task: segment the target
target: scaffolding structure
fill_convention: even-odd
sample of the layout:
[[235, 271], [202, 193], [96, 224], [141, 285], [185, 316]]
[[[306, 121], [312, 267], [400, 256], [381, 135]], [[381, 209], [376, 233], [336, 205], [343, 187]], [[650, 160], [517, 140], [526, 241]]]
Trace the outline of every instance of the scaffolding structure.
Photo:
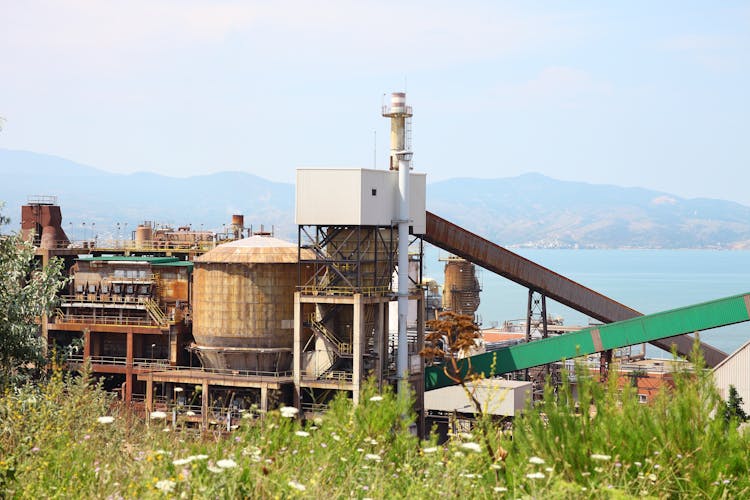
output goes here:
[[[321, 410], [337, 391], [346, 391], [357, 403], [364, 381], [371, 376], [380, 387], [396, 380], [396, 355], [399, 347], [392, 341], [389, 329], [391, 305], [394, 299], [393, 285], [396, 239], [395, 226], [342, 226], [300, 225], [298, 231], [300, 255], [300, 283], [295, 298], [294, 376], [296, 403], [300, 409], [309, 413]], [[423, 336], [423, 315], [419, 314], [418, 324], [407, 348], [410, 355], [418, 354]], [[413, 288], [411, 297], [417, 304], [417, 312], [423, 306], [421, 289]], [[417, 365], [410, 371], [419, 391], [421, 387], [421, 369]], [[421, 272], [421, 258], [413, 255], [411, 260]], [[304, 259], [305, 250], [312, 250], [316, 259]]]

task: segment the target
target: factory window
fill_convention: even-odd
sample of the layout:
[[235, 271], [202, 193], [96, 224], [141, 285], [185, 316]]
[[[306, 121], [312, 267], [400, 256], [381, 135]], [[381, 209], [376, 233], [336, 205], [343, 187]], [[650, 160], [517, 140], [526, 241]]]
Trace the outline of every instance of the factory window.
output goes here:
[[372, 191], [371, 189], [372, 196], [376, 196], [377, 194], [377, 189], [373, 188], [372, 187]]

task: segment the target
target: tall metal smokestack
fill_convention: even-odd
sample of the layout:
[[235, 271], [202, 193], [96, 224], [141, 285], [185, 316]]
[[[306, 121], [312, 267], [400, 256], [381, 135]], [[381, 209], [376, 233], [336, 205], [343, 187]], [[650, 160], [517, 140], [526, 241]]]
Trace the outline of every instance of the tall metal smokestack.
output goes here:
[[399, 379], [398, 390], [400, 394], [406, 394], [408, 390], [408, 346], [407, 329], [409, 281], [408, 270], [408, 256], [410, 215], [409, 182], [412, 154], [408, 138], [407, 129], [412, 113], [411, 107], [406, 106], [406, 93], [392, 93], [390, 109], [384, 107], [383, 116], [391, 118], [391, 143], [390, 166], [391, 170], [398, 170], [399, 201], [398, 244], [398, 338], [397, 374]]

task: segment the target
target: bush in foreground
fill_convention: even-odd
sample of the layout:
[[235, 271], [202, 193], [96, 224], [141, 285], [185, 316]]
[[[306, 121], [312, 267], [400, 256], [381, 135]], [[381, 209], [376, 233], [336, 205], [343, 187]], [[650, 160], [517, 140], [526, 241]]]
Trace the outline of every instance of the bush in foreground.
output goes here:
[[638, 404], [631, 388], [618, 388], [614, 382], [604, 387], [579, 373], [580, 406], [572, 399], [570, 386], [547, 390], [544, 402], [516, 421], [512, 439], [494, 427], [492, 441], [510, 451], [505, 462], [490, 462], [478, 435], [458, 435], [444, 445], [420, 441], [408, 432], [407, 406], [387, 390], [380, 392], [370, 385], [357, 408], [344, 398], [335, 400], [325, 415], [302, 424], [293, 409], [271, 411], [262, 419], [248, 412], [237, 430], [229, 435], [197, 434], [173, 428], [164, 419], [145, 422], [117, 409], [103, 391], [93, 385], [86, 375], [66, 379], [57, 373], [47, 384], [6, 393], [0, 402], [0, 489], [7, 497], [124, 498], [273, 498], [389, 498], [461, 496], [475, 498], [552, 496], [556, 498], [699, 497], [747, 497], [750, 490], [748, 471], [748, 439], [724, 423], [710, 375], [699, 370], [677, 376], [675, 391], [662, 395], [651, 407]]

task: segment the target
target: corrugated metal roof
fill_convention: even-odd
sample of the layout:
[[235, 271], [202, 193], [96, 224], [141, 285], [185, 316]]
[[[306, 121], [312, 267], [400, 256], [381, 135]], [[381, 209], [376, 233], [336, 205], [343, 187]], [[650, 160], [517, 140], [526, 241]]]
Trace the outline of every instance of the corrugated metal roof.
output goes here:
[[[220, 245], [194, 260], [198, 263], [298, 263], [298, 245], [272, 237], [256, 235]], [[304, 259], [315, 259], [314, 253], [309, 250], [302, 250]]]
[[718, 370], [724, 365], [729, 362], [735, 357], [743, 353], [750, 351], [750, 341], [747, 341], [741, 346], [732, 353], [715, 367], [714, 366], [714, 371]]
[[144, 256], [84, 256], [77, 259], [83, 261], [103, 261], [110, 262], [114, 261], [131, 262], [144, 262], [152, 264], [164, 264], [174, 262], [181, 262], [177, 257], [166, 257]]
[[151, 263], [156, 267], [185, 267], [191, 269], [195, 266], [192, 261], [177, 261], [176, 262], [156, 263]]

